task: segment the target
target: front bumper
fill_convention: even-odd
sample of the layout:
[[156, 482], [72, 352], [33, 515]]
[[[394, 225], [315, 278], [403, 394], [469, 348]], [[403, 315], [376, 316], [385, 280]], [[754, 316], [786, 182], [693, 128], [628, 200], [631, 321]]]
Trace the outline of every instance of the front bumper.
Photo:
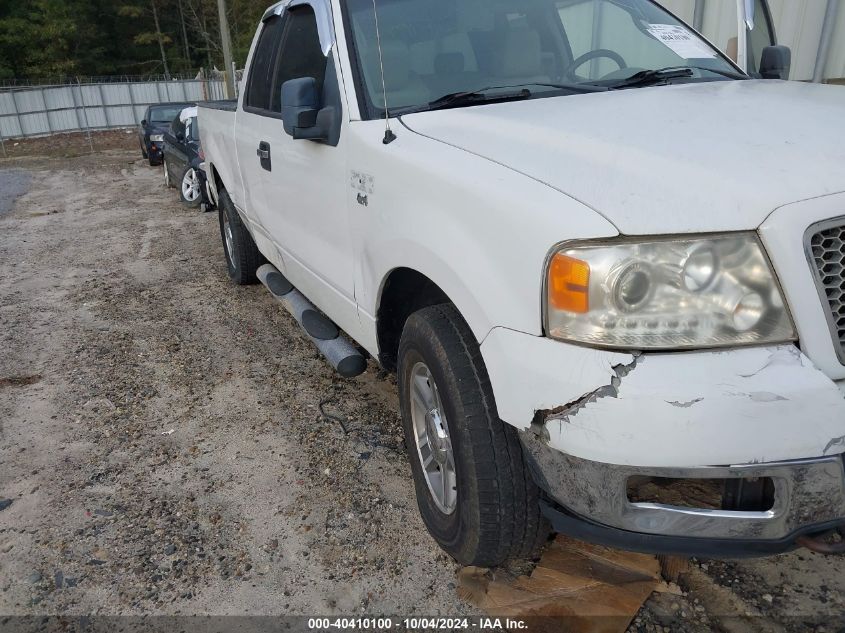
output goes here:
[[[518, 428], [536, 480], [550, 497], [545, 511], [559, 530], [581, 538], [641, 551], [728, 556], [763, 554], [791, 549], [798, 537], [845, 525], [845, 475], [842, 456], [845, 448], [845, 384], [829, 379], [795, 345], [788, 345], [666, 354], [625, 354], [580, 347], [497, 328], [486, 337], [481, 347], [501, 418]], [[761, 512], [723, 511], [721, 503], [703, 507], [661, 499], [651, 504], [630, 502], [627, 486], [630, 477], [713, 480], [767, 478], [774, 489], [774, 505]]]
[[[530, 429], [520, 434], [534, 478], [550, 497], [544, 510], [559, 531], [631, 549], [691, 555], [718, 555], [723, 557], [771, 553], [790, 549], [798, 536], [817, 533], [845, 525], [845, 462], [841, 455], [796, 461], [723, 467], [689, 468], [648, 468], [606, 464], [575, 458], [552, 449]], [[658, 503], [638, 503], [629, 500], [628, 485], [630, 478], [656, 478], [678, 480], [718, 480], [771, 478], [774, 489], [774, 504], [767, 511], [732, 511], [709, 508], [683, 507]]]

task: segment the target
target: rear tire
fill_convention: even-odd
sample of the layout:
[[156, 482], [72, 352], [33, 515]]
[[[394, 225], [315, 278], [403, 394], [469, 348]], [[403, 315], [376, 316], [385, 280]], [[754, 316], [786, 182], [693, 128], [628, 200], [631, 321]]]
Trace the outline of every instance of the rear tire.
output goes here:
[[179, 187], [180, 200], [185, 207], [194, 208], [198, 208], [202, 203], [202, 186], [197, 168], [189, 166], [182, 172], [178, 187]]
[[[430, 533], [443, 549], [461, 564], [488, 567], [498, 565], [511, 558], [532, 557], [548, 537], [550, 529], [539, 510], [539, 491], [528, 470], [516, 430], [499, 419], [489, 378], [475, 337], [456, 309], [451, 304], [427, 307], [411, 315], [405, 325], [399, 348], [399, 390], [403, 424], [420, 513]], [[444, 495], [436, 492], [440, 484], [449, 481], [449, 459], [440, 455], [445, 444], [451, 452], [455, 485], [449, 494], [449, 485], [443, 485]], [[438, 438], [426, 447], [419, 430], [431, 427], [423, 436]], [[434, 396], [428, 400], [434, 408], [425, 405], [426, 383]]]
[[267, 261], [258, 249], [252, 237], [244, 225], [227, 192], [221, 188], [219, 195], [219, 222], [229, 276], [236, 285], [248, 285], [257, 283], [256, 270]]
[[141, 148], [141, 152], [143, 160], [144, 159], [148, 159], [148, 155], [145, 147], [142, 141], [140, 144]]

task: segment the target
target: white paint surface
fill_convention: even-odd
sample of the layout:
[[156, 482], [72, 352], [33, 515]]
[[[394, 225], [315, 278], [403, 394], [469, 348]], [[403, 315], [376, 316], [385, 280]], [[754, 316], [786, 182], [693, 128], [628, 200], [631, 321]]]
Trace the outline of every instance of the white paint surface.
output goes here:
[[553, 420], [546, 425], [554, 448], [583, 459], [622, 465], [662, 467], [722, 466], [790, 460], [836, 454], [842, 451], [836, 439], [845, 436], [845, 400], [841, 391], [796, 348], [788, 346], [773, 348], [755, 348], [737, 351], [643, 356], [636, 369], [621, 381], [618, 397], [599, 398], [568, 418]]
[[845, 142], [834, 132], [845, 119], [845, 88], [760, 80], [754, 81], [702, 83], [563, 97], [415, 114], [402, 118], [415, 131], [507, 166], [573, 197], [607, 217], [623, 235], [686, 233], [756, 229], [774, 209], [788, 203], [845, 190]]

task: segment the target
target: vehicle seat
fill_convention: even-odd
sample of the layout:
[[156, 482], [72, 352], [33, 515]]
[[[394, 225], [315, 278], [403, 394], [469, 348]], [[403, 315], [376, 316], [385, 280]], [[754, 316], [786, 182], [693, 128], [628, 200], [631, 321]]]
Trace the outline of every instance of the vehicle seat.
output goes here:
[[[387, 95], [387, 104], [389, 108], [397, 108], [428, 103], [431, 99], [430, 92], [425, 84], [411, 68], [411, 57], [408, 45], [404, 42], [388, 40], [382, 43], [382, 53], [384, 68], [384, 82]], [[364, 73], [373, 105], [378, 108], [384, 108], [384, 102], [378, 50], [377, 46], [373, 46], [365, 54]]]
[[504, 32], [502, 36], [503, 40], [499, 49], [499, 53], [494, 60], [494, 80], [492, 85], [511, 85], [535, 82], [540, 83], [550, 83], [550, 78], [545, 72], [540, 36], [537, 31], [528, 29], [512, 29]]

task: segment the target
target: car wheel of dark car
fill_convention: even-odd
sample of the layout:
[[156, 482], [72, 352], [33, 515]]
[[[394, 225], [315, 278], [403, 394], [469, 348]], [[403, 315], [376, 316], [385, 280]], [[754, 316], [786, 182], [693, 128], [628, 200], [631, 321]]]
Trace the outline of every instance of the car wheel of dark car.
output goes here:
[[189, 166], [183, 171], [179, 186], [181, 202], [186, 206], [194, 208], [199, 207], [202, 202], [202, 186], [198, 170], [193, 167]]
[[144, 145], [142, 141], [140, 144], [142, 157], [144, 159], [148, 159], [148, 154]]

